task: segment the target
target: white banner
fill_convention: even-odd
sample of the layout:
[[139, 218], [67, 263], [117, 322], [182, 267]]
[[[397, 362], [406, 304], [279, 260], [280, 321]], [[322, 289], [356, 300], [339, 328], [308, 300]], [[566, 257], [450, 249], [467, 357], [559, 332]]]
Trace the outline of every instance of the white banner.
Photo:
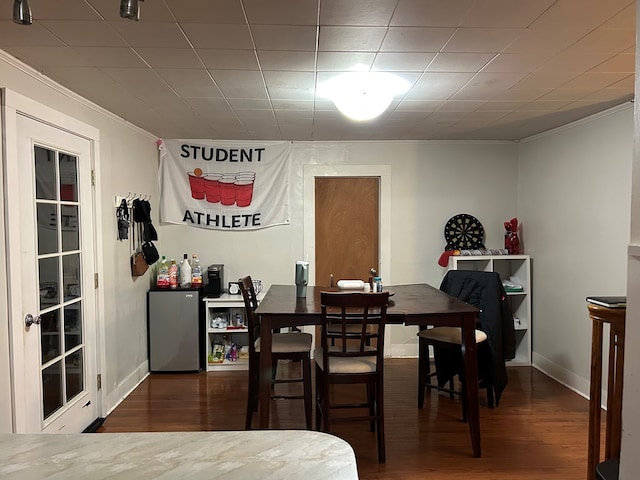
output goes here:
[[289, 223], [289, 198], [288, 191], [289, 165], [292, 147], [290, 142], [217, 141], [209, 140], [187, 140], [174, 139], [158, 141], [160, 161], [159, 176], [160, 200], [160, 222], [211, 229], [232, 230], [249, 230]]

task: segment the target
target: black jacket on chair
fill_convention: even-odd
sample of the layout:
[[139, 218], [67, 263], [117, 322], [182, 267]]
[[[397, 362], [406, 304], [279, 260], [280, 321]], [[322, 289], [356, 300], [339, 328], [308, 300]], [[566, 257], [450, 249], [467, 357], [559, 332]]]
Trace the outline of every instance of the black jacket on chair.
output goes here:
[[515, 355], [516, 344], [513, 318], [511, 309], [498, 273], [490, 272], [459, 270], [449, 270], [440, 285], [440, 290], [480, 309], [478, 328], [486, 333], [490, 354], [488, 375], [495, 392], [496, 403], [498, 403], [501, 395], [508, 382], [505, 360], [513, 359]]

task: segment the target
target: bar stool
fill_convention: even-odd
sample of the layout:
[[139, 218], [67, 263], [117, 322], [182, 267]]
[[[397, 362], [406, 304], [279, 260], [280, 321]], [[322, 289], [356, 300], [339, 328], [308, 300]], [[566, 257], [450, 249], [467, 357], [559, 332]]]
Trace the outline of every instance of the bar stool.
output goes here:
[[619, 459], [621, 444], [621, 419], [624, 363], [624, 344], [626, 307], [614, 308], [602, 306], [587, 302], [587, 306], [592, 323], [592, 339], [590, 385], [589, 425], [587, 480], [596, 480], [596, 467], [600, 461], [601, 407], [602, 377], [602, 355], [603, 327], [606, 322], [610, 326], [608, 368], [607, 403], [605, 445], [604, 460]]

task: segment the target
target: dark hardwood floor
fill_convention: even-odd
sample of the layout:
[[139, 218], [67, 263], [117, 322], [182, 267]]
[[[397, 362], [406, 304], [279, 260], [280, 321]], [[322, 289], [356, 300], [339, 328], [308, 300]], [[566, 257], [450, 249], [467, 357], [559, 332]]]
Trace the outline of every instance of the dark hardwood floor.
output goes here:
[[[366, 423], [338, 424], [334, 433], [348, 441], [355, 449], [360, 479], [476, 479], [499, 480], [526, 479], [582, 480], [586, 477], [588, 401], [531, 367], [509, 367], [509, 383], [497, 408], [488, 409], [483, 389], [480, 393], [481, 410], [482, 458], [473, 458], [467, 424], [461, 422], [461, 402], [434, 393], [427, 394], [424, 410], [417, 409], [417, 359], [390, 359], [385, 363], [386, 465], [377, 463], [376, 439]], [[246, 372], [203, 372], [195, 374], [150, 374], [108, 417], [97, 432], [243, 430], [247, 388]], [[272, 404], [271, 428], [304, 429], [304, 415], [302, 401], [274, 400]], [[282, 369], [286, 375], [288, 370], [286, 365]], [[292, 366], [292, 375], [298, 366]]]

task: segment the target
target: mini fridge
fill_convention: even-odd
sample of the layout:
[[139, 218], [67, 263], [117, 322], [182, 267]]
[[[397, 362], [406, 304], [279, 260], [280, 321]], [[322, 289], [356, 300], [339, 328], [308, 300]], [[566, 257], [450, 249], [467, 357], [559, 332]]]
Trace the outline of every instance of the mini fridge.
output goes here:
[[149, 371], [154, 372], [192, 372], [199, 371], [204, 364], [202, 317], [203, 306], [202, 295], [202, 289], [151, 289], [148, 293], [148, 339]]

